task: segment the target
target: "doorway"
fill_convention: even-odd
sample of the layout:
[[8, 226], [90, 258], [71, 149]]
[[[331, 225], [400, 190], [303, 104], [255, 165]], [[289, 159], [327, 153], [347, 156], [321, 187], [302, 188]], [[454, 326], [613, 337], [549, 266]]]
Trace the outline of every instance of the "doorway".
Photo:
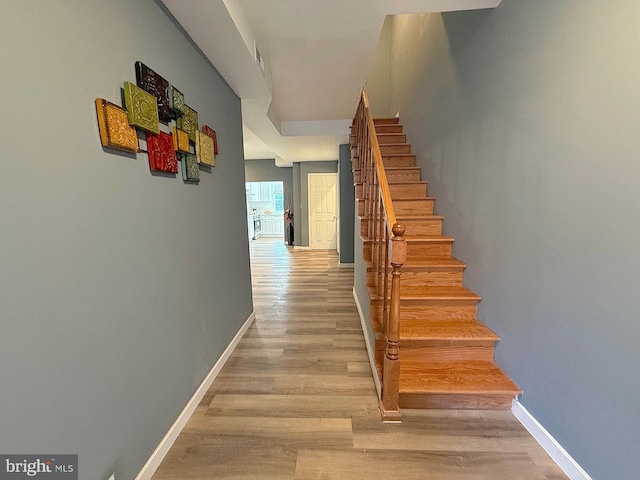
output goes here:
[[309, 245], [311, 249], [335, 250], [337, 247], [337, 218], [338, 214], [337, 205], [337, 173], [308, 173], [308, 180], [309, 233]]

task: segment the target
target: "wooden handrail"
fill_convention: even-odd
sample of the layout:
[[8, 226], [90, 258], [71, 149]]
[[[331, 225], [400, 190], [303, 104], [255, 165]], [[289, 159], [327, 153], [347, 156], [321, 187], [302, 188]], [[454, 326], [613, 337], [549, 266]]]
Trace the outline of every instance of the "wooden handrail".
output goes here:
[[401, 269], [406, 260], [406, 243], [404, 239], [405, 228], [397, 222], [389, 186], [366, 90], [363, 89], [357, 111], [353, 123], [355, 138], [352, 144], [352, 162], [354, 170], [358, 172], [357, 180], [360, 185], [360, 201], [358, 214], [365, 220], [366, 230], [362, 233], [369, 239], [370, 245], [366, 260], [373, 266], [373, 276], [368, 279], [368, 284], [382, 300], [382, 318], [379, 332], [386, 336], [386, 347], [382, 370], [382, 389], [380, 403], [380, 411], [384, 422], [399, 422], [401, 418], [399, 407], [400, 350], [400, 283]]
[[378, 140], [376, 134], [375, 126], [372, 115], [370, 113], [370, 108], [366, 89], [362, 90], [362, 100], [364, 107], [372, 151], [380, 189], [383, 201], [382, 201], [385, 211], [388, 230], [392, 231], [393, 226], [397, 223], [387, 179]]

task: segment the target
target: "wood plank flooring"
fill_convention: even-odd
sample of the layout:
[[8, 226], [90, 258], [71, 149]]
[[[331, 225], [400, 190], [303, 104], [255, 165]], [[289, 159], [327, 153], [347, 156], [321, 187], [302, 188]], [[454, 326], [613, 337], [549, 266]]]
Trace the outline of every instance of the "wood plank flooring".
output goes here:
[[343, 480], [376, 479], [560, 480], [567, 478], [509, 411], [403, 410], [403, 423], [399, 425], [382, 424], [357, 310], [352, 295], [353, 273], [351, 269], [339, 268], [335, 252], [293, 250], [280, 240], [264, 238], [250, 243], [256, 321], [247, 332], [153, 477], [157, 480], [182, 479], [292, 479]]

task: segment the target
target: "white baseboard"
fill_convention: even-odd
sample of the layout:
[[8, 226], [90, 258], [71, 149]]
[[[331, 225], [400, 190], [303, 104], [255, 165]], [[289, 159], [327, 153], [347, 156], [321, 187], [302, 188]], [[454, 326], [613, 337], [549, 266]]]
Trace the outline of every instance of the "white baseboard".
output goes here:
[[354, 263], [340, 263], [338, 264], [339, 268], [348, 268], [353, 269], [354, 267]]
[[136, 477], [136, 480], [150, 480], [191, 416], [194, 412], [202, 399], [206, 394], [215, 379], [247, 330], [251, 325], [255, 319], [255, 310], [244, 323], [203, 381], [169, 430], [159, 444]]
[[381, 387], [380, 380], [377, 373], [377, 369], [375, 363], [375, 344], [372, 348], [372, 346], [369, 339], [365, 332], [367, 331], [365, 322], [370, 321], [367, 319], [365, 319], [361, 305], [355, 287], [353, 287], [353, 296], [356, 304], [360, 319], [366, 346], [367, 352], [369, 359], [372, 374], [377, 393], [380, 400], [381, 398]]
[[309, 246], [302, 246], [294, 245], [294, 250], [311, 250], [311, 247]]
[[539, 422], [528, 411], [518, 400], [513, 400], [511, 410], [514, 415], [531, 434], [534, 438], [550, 456], [569, 478], [571, 480], [593, 480], [571, 456]]

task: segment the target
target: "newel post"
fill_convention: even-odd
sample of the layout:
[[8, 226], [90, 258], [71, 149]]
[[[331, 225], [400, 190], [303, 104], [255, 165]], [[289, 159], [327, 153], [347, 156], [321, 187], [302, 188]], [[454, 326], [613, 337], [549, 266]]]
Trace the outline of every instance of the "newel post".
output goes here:
[[391, 295], [387, 334], [387, 344], [384, 359], [383, 375], [382, 396], [380, 403], [380, 408], [383, 422], [396, 423], [401, 421], [401, 416], [399, 408], [399, 387], [400, 361], [399, 357], [400, 331], [400, 282], [401, 268], [406, 260], [406, 244], [404, 238], [405, 228], [396, 222], [392, 227], [393, 237], [391, 241], [391, 264], [392, 268]]

